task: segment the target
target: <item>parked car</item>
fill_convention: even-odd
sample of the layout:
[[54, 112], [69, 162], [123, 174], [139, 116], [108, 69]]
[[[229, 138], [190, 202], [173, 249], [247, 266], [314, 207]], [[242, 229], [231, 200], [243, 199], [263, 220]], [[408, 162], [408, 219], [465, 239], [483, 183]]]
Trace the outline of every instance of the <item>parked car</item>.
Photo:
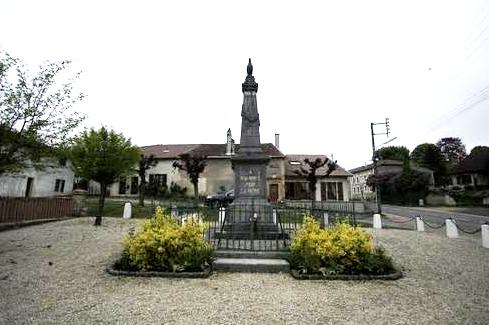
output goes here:
[[226, 206], [234, 201], [234, 189], [224, 192], [219, 192], [215, 194], [206, 196], [206, 205], [210, 206], [211, 207], [217, 207]]

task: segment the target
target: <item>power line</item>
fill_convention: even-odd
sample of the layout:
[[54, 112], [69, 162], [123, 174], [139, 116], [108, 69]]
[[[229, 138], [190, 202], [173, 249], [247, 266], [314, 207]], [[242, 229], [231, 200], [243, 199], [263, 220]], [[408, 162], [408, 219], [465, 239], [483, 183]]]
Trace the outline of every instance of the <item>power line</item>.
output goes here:
[[[489, 84], [487, 86], [475, 93], [468, 97], [463, 103], [458, 105], [452, 110], [447, 114], [438, 119], [440, 122], [436, 124], [431, 129], [427, 132], [430, 133], [449, 121], [463, 113], [468, 111], [473, 108], [480, 103], [488, 99], [489, 99]], [[445, 117], [450, 114], [452, 116]], [[474, 100], [470, 103], [468, 102]]]

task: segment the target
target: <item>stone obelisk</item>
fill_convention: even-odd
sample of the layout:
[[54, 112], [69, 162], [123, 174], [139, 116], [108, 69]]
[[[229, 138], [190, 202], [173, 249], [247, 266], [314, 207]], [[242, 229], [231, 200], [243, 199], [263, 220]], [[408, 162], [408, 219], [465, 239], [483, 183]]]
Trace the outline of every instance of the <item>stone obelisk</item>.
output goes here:
[[[258, 86], [253, 75], [253, 68], [250, 58], [247, 68], [247, 75], [245, 81], [242, 85], [242, 91], [244, 96], [241, 114], [242, 119], [240, 145], [236, 155], [232, 159], [235, 176], [235, 199], [232, 205], [237, 206], [255, 207], [258, 211], [270, 206], [266, 199], [266, 168], [270, 158], [264, 154], [261, 146], [259, 129], [260, 123], [256, 97]], [[261, 215], [261, 222], [267, 222], [268, 217]], [[245, 223], [248, 220], [240, 220]]]

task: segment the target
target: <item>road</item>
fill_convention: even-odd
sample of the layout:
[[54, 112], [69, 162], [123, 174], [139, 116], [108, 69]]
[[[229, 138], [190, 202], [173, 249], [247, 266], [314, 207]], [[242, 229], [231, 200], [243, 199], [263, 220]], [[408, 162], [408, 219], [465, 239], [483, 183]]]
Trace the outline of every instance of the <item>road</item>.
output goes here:
[[[489, 217], [471, 214], [445, 211], [434, 208], [428, 208], [408, 207], [389, 205], [382, 205], [382, 209], [383, 213], [404, 217], [414, 217], [419, 215], [425, 220], [434, 224], [441, 224], [446, 219], [450, 218], [455, 219], [459, 226], [465, 228], [463, 229], [472, 230], [477, 229], [481, 225], [489, 221]], [[403, 218], [399, 218], [400, 221]]]

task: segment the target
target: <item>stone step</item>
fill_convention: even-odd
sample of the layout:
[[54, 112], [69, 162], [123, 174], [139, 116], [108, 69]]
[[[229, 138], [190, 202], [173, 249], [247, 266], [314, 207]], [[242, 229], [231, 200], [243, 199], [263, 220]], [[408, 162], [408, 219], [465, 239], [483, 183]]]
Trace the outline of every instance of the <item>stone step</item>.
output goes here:
[[287, 250], [279, 251], [250, 251], [240, 250], [242, 251], [236, 250], [216, 250], [213, 255], [214, 257], [219, 258], [243, 258], [266, 259], [288, 259], [291, 253]]
[[281, 272], [286, 273], [290, 272], [290, 266], [287, 260], [281, 259], [248, 258], [218, 258], [213, 261], [213, 270], [220, 272], [239, 272], [262, 273], [279, 273]]

